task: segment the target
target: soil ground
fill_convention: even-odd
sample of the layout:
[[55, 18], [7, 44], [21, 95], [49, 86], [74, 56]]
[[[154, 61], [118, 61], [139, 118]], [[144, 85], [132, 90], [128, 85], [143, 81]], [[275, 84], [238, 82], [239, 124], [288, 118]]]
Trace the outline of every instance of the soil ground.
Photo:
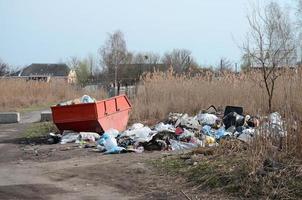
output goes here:
[[71, 144], [62, 145], [58, 144], [51, 145], [43, 144], [24, 144], [20, 138], [24, 130], [37, 118], [36, 113], [32, 113], [32, 118], [29, 113], [20, 124], [12, 124], [0, 125], [0, 199], [81, 199], [85, 200], [100, 199], [110, 200], [123, 199], [225, 199], [225, 197], [218, 196], [200, 191], [194, 193], [181, 177], [172, 177], [154, 168], [149, 161], [154, 159], [158, 159], [170, 153], [171, 152], [145, 152], [141, 154], [132, 153], [111, 155], [104, 155], [100, 153], [92, 151], [92, 149], [82, 149], [77, 146], [79, 145]]

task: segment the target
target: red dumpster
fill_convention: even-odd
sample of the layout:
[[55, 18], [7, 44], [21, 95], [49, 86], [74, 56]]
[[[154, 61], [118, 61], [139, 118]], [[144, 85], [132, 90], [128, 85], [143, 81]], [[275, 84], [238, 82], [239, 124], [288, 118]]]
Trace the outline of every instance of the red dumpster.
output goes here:
[[92, 103], [85, 103], [72, 105], [60, 106], [55, 106], [51, 107], [53, 119], [53, 121], [57, 127], [61, 132], [65, 130], [72, 130], [78, 132], [96, 132], [100, 133], [112, 128], [122, 131], [126, 128], [128, 121], [129, 117], [129, 113], [131, 109], [131, 105], [128, 99], [125, 95], [121, 95], [110, 98]]

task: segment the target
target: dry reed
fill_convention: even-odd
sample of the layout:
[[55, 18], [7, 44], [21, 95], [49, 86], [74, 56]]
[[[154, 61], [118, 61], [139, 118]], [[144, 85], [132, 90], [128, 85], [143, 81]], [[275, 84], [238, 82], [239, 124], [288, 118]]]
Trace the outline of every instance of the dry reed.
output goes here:
[[104, 91], [100, 90], [93, 92], [89, 92], [75, 86], [58, 81], [48, 82], [50, 83], [39, 81], [28, 81], [16, 79], [0, 79], [0, 111], [13, 111], [29, 107], [49, 106], [49, 105], [58, 103], [58, 102], [67, 100], [77, 98], [85, 94], [90, 95], [98, 99], [103, 99], [106, 95]]
[[[134, 101], [134, 109], [131, 117], [136, 120], [143, 120], [156, 118], [161, 119], [165, 118], [169, 112], [178, 112], [195, 113], [212, 105], [223, 107], [227, 105], [236, 105], [243, 106], [247, 114], [260, 115], [266, 114], [268, 109], [266, 92], [263, 83], [261, 83], [261, 74], [257, 73], [241, 74], [226, 74], [223, 76], [215, 76], [215, 74], [207, 74], [207, 76], [198, 76], [192, 77], [185, 75], [176, 76], [172, 71], [164, 73], [158, 72], [148, 74], [142, 79], [141, 83], [138, 87], [137, 96]], [[273, 102], [273, 106], [274, 110], [278, 111], [284, 115], [285, 112], [291, 111], [300, 114], [302, 113], [302, 99], [301, 101], [302, 91], [301, 89], [302, 83], [301, 77], [302, 73], [288, 72], [277, 80]]]

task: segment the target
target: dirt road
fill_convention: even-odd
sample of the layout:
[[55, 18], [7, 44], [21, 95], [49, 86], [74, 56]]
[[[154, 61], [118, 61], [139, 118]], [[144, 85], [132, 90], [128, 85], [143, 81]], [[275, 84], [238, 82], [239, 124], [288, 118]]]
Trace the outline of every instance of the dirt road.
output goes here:
[[[137, 154], [132, 153], [113, 155], [104, 155], [98, 152], [94, 152], [90, 149], [82, 149], [74, 144], [61, 145], [57, 144], [52, 145], [22, 144], [21, 136], [23, 131], [31, 124], [28, 123], [0, 125], [0, 199], [82, 199], [86, 200], [99, 199], [165, 199], [187, 199], [180, 191], [191, 194], [192, 199], [197, 199], [190, 193], [190, 189], [186, 187], [182, 178], [171, 177], [166, 174], [160, 173], [149, 164], [150, 160], [159, 158], [167, 152], [157, 152]], [[202, 197], [211, 198], [204, 194]], [[26, 121], [33, 121], [28, 117]]]

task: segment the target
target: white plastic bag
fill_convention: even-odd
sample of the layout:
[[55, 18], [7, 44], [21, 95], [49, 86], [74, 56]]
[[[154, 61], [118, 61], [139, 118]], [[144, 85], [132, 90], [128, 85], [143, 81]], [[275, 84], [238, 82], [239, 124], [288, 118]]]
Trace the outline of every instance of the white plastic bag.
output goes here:
[[88, 140], [93, 142], [99, 139], [100, 137], [100, 135], [96, 133], [92, 132], [80, 132], [80, 139], [83, 140]]
[[217, 116], [213, 114], [204, 113], [202, 114], [198, 114], [196, 117], [200, 124], [205, 125], [209, 125], [211, 126], [215, 124], [218, 119], [218, 117]]
[[169, 124], [165, 124], [162, 122], [161, 122], [155, 126], [155, 130], [159, 132], [170, 132], [174, 133], [175, 131], [175, 127], [173, 125]]
[[74, 142], [78, 139], [79, 133], [76, 132], [64, 131], [62, 136], [60, 144], [63, 144], [70, 143]]
[[192, 149], [198, 147], [198, 144], [181, 142], [182, 141], [177, 141], [172, 139], [168, 140], [170, 141], [171, 147], [173, 151], [176, 150], [187, 150]]

